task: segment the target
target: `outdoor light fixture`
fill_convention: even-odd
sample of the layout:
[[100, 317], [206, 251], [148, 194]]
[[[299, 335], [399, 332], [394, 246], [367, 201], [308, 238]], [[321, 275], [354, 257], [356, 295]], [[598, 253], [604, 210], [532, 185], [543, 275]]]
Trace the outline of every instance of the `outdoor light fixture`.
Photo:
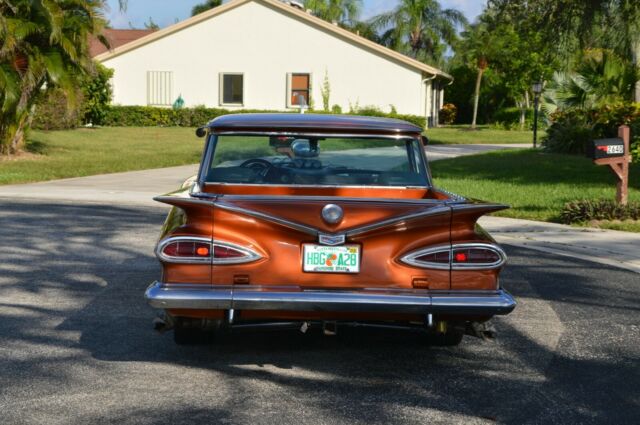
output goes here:
[[533, 148], [537, 148], [537, 124], [538, 118], [539, 100], [543, 89], [543, 85], [542, 81], [538, 81], [532, 84], [532, 90], [534, 94], [534, 112], [533, 135]]
[[543, 86], [542, 82], [538, 81], [539, 82], [535, 82], [532, 86], [532, 90], [534, 94], [539, 95], [542, 91], [542, 86]]

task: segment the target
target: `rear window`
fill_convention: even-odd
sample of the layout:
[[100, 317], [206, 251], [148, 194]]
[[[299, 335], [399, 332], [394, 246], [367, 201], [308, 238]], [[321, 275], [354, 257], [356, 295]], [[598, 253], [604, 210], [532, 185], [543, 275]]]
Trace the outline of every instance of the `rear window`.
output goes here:
[[242, 184], [336, 186], [395, 186], [400, 187], [428, 185], [428, 180], [421, 142], [414, 138], [393, 139], [389, 138], [291, 136], [219, 135], [214, 137], [214, 153], [209, 165], [206, 179], [208, 183]]

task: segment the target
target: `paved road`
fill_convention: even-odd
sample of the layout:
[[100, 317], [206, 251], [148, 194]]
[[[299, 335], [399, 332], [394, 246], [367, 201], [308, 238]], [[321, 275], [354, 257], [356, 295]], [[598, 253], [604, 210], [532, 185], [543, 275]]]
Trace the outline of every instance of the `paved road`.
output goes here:
[[415, 335], [403, 332], [363, 331], [342, 332], [335, 338], [288, 332], [231, 335], [208, 347], [175, 347], [170, 334], [158, 335], [151, 328], [152, 310], [145, 305], [141, 294], [148, 282], [156, 277], [159, 268], [151, 253], [163, 210], [149, 208], [15, 202], [4, 202], [0, 211], [0, 410], [2, 423], [92, 424], [99, 423], [171, 424], [190, 423], [290, 424], [485, 423], [637, 423], [640, 412], [640, 279], [638, 274], [595, 264], [507, 246], [511, 261], [503, 276], [504, 285], [515, 294], [520, 304], [512, 315], [497, 320], [498, 339], [494, 342], [465, 338], [460, 348], [426, 348]]

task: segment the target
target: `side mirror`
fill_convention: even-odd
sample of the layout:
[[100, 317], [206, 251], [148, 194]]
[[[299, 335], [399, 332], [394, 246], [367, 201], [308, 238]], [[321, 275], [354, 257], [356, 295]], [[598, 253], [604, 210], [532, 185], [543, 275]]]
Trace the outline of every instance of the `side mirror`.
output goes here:
[[429, 142], [429, 140], [426, 136], [422, 135], [421, 138], [421, 139], [423, 146], [427, 146]]
[[198, 127], [195, 133], [198, 138], [201, 138], [205, 136], [207, 132], [206, 129], [206, 127]]

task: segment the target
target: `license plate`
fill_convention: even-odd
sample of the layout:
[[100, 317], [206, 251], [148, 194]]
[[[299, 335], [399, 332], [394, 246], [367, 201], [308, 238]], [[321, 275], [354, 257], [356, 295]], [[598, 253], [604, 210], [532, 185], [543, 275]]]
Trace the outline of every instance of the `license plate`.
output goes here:
[[360, 273], [360, 245], [329, 246], [310, 244], [303, 244], [303, 271], [308, 272], [339, 273]]

